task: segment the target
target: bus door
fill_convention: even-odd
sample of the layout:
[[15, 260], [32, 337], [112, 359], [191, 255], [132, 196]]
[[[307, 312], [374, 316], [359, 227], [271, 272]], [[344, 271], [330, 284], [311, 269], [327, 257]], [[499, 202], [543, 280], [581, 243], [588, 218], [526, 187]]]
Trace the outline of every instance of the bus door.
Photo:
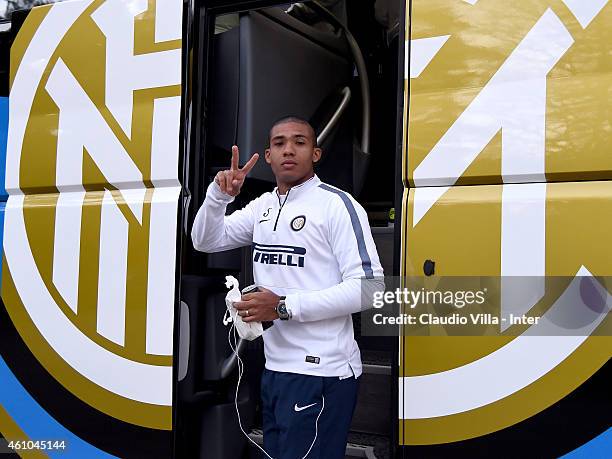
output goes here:
[[[400, 441], [405, 455], [469, 457], [492, 455], [558, 457], [574, 450], [587, 456], [610, 455], [610, 340], [611, 246], [607, 243], [612, 212], [612, 172], [610, 116], [612, 3], [608, 2], [532, 1], [527, 2], [415, 0], [407, 2], [407, 61], [405, 81], [404, 205], [402, 275], [446, 281], [452, 276], [464, 276], [473, 292], [486, 289], [495, 307], [493, 311], [474, 306], [473, 314], [490, 312], [502, 322], [469, 329], [451, 325], [427, 326], [419, 334], [407, 330], [402, 343], [400, 363]], [[511, 315], [521, 320], [504, 323]]]
[[[3, 85], [0, 103], [0, 129], [2, 188], [6, 190], [2, 205], [2, 306], [0, 310], [0, 432], [19, 454], [41, 453], [66, 457], [171, 457], [173, 453], [173, 390], [176, 368], [174, 354], [175, 315], [178, 310], [178, 272], [182, 224], [180, 203], [182, 172], [181, 92], [183, 3], [179, 0], [81, 0], [42, 6], [13, 15], [10, 63], [10, 91]], [[1, 72], [9, 71], [8, 61], [3, 59]], [[8, 141], [3, 139], [8, 114]]]

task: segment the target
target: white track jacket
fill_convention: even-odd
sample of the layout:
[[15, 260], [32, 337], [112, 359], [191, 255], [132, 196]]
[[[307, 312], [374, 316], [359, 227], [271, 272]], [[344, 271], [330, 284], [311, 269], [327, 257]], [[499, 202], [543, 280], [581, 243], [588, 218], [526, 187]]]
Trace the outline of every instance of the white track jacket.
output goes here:
[[192, 230], [192, 238], [195, 249], [206, 252], [217, 252], [253, 244], [253, 271], [256, 284], [286, 297], [286, 304], [293, 314], [291, 321], [274, 320], [274, 326], [263, 332], [266, 366], [269, 370], [319, 376], [358, 377], [362, 372], [360, 352], [354, 337], [351, 314], [361, 310], [361, 288], [384, 289], [383, 272], [364, 209], [349, 194], [322, 182], [315, 176], [302, 184], [291, 188], [285, 196], [279, 196], [276, 189], [253, 200], [242, 209], [225, 217], [226, 207], [234, 198], [222, 192], [219, 186], [214, 182], [209, 185], [204, 203], [197, 213]]

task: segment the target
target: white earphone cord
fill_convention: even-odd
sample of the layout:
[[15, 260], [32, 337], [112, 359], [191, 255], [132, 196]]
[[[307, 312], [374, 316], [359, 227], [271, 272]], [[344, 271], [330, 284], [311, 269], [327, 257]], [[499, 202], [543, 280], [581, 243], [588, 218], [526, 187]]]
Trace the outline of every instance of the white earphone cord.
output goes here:
[[[228, 342], [232, 351], [237, 358], [238, 364], [238, 378], [235, 396], [235, 406], [240, 429], [244, 436], [270, 459], [274, 459], [258, 444], [252, 439], [248, 435], [243, 428], [238, 406], [238, 397], [240, 385], [244, 371], [244, 364], [237, 351], [237, 342], [235, 322], [233, 322], [228, 333]], [[325, 400], [322, 394], [322, 406], [315, 422], [315, 436], [306, 453], [301, 459], [305, 459], [311, 451], [316, 441], [318, 433], [318, 422], [325, 406]]]

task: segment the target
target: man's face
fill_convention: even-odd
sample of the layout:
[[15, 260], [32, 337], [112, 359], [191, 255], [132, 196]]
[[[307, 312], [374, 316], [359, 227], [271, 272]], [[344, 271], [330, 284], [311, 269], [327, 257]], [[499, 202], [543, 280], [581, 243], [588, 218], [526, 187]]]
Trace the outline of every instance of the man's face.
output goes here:
[[278, 182], [293, 185], [298, 184], [311, 176], [313, 172], [313, 163], [319, 161], [321, 154], [321, 150], [314, 147], [313, 133], [308, 126], [301, 123], [291, 122], [286, 122], [273, 127], [270, 137], [270, 148], [265, 151], [266, 162], [271, 165], [272, 170]]

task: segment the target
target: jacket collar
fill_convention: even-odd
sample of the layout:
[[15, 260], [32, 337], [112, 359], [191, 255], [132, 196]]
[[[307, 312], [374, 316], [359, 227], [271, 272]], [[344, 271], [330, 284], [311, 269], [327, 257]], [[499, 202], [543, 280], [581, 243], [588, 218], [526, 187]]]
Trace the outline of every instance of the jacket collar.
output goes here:
[[[321, 181], [316, 174], [306, 181], [289, 189], [289, 195], [292, 200], [297, 198], [303, 195], [313, 188], [318, 186], [321, 182]], [[274, 194], [278, 196], [278, 187], [275, 187]]]

